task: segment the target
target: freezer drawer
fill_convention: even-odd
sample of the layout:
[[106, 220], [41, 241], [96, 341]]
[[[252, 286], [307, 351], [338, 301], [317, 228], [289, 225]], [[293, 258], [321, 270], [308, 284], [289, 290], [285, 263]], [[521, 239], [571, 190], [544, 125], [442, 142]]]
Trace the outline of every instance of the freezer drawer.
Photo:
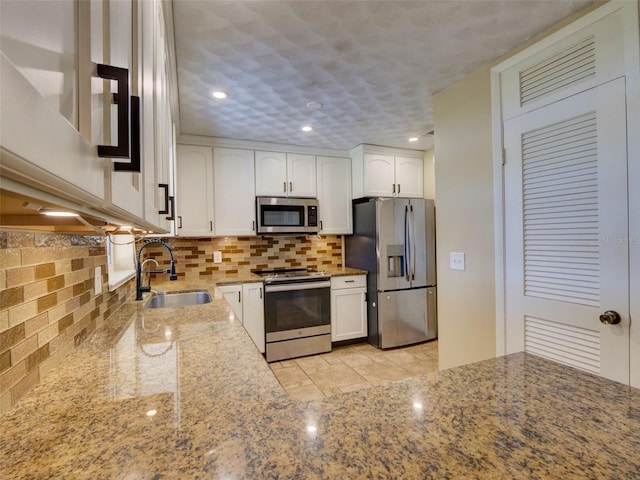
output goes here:
[[434, 317], [435, 308], [430, 308], [429, 301], [435, 302], [435, 293], [428, 294], [429, 289], [432, 293], [435, 289], [420, 288], [416, 289], [378, 293], [379, 348], [388, 348], [412, 344], [436, 338], [436, 321]]

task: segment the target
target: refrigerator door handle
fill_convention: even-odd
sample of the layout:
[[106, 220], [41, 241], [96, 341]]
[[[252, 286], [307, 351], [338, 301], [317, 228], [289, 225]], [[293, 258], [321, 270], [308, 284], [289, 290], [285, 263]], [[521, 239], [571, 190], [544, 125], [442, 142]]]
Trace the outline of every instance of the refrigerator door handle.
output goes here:
[[404, 231], [404, 252], [405, 274], [405, 278], [407, 281], [411, 281], [411, 255], [410, 234], [410, 230], [409, 205], [405, 206]]
[[411, 281], [415, 281], [416, 265], [416, 250], [415, 227], [415, 216], [412, 204], [410, 206], [410, 235], [411, 257]]

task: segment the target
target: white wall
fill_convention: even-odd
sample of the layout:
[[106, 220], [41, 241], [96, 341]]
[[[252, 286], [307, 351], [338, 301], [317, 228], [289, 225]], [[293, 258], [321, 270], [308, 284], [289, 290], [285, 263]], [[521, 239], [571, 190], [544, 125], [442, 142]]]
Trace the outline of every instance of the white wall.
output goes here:
[[423, 158], [424, 160], [424, 198], [429, 199], [435, 199], [435, 166], [434, 149], [429, 149], [431, 150], [426, 151]]
[[[495, 319], [493, 193], [490, 80], [489, 69], [484, 68], [437, 95], [434, 100], [435, 138], [435, 169], [437, 250], [439, 354], [440, 369], [444, 369], [489, 358], [495, 357]], [[466, 269], [462, 272], [449, 269], [449, 252], [465, 252]]]
[[[495, 308], [494, 225], [490, 71], [492, 66], [545, 37], [599, 6], [601, 1], [564, 20], [520, 47], [435, 95], [434, 100], [435, 154], [435, 182], [438, 294], [439, 368], [445, 369], [494, 357], [496, 353], [495, 334], [496, 315]], [[454, 271], [449, 268], [449, 252], [464, 252], [466, 256], [466, 271]]]

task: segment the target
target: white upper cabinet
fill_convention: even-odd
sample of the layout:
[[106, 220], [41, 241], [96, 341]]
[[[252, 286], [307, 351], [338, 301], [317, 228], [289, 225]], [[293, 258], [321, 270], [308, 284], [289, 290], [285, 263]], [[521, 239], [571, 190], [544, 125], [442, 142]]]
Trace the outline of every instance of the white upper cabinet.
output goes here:
[[353, 187], [353, 198], [370, 197], [388, 197], [423, 198], [424, 192], [424, 152], [365, 145], [361, 145], [351, 150]]
[[395, 170], [396, 192], [397, 196], [402, 197], [423, 198], [424, 168], [424, 162], [423, 158], [416, 158], [397, 156], [395, 158]]
[[[134, 4], [131, 0], [120, 0], [116, 2], [108, 1], [108, 29], [103, 29], [103, 63], [116, 67], [128, 69], [129, 73], [129, 94], [140, 97], [140, 72], [137, 62], [140, 53], [137, 49], [139, 44], [137, 36], [139, 31], [138, 24], [133, 22], [140, 17], [133, 14], [133, 7], [139, 7], [138, 1]], [[120, 159], [116, 158], [106, 164], [111, 173], [106, 176], [107, 202], [105, 206], [109, 211], [128, 213], [139, 218], [144, 217], [143, 200], [143, 183], [142, 174], [135, 172], [115, 171], [113, 164], [118, 162], [131, 163], [133, 159]], [[117, 145], [124, 140], [119, 137], [119, 112], [123, 99], [118, 98], [118, 103], [111, 102], [109, 110], [109, 124], [110, 138], [109, 145]], [[129, 104], [129, 147], [131, 155], [135, 155], [134, 128], [133, 124], [134, 104], [130, 99], [125, 99]], [[118, 93], [118, 82], [110, 81], [108, 90], [113, 94]], [[106, 102], [111, 99], [107, 95]]]
[[180, 236], [205, 237], [213, 235], [213, 224], [214, 220], [213, 211], [213, 161], [212, 148], [205, 146], [177, 145], [176, 174], [176, 201], [177, 217], [176, 234]]
[[172, 172], [175, 160], [173, 125], [169, 100], [169, 84], [167, 44], [163, 18], [162, 2], [140, 2], [140, 26], [138, 34], [139, 78], [138, 92], [141, 98], [141, 120], [142, 170], [144, 181], [144, 217], [146, 221], [158, 226], [159, 230], [169, 231], [171, 226], [168, 218], [171, 214], [172, 206], [168, 198], [173, 192]]
[[312, 155], [287, 153], [287, 172], [288, 192], [289, 196], [298, 197], [316, 197], [316, 157]]
[[285, 153], [273, 152], [255, 151], [255, 185], [256, 195], [261, 196], [287, 196], [288, 191], [287, 184], [287, 162]]
[[364, 161], [364, 187], [366, 196], [378, 196], [385, 197], [396, 195], [395, 186], [395, 156], [370, 154], [365, 154]]
[[317, 156], [317, 196], [319, 204], [320, 234], [353, 234], [352, 217], [351, 174], [351, 160], [348, 158], [326, 157]]
[[47, 2], [3, 2], [0, 29], [2, 33], [0, 76], [0, 129], [2, 136], [0, 169], [1, 175], [73, 200], [79, 200], [92, 205], [100, 205], [104, 197], [104, 161], [96, 155], [95, 146], [79, 133], [78, 103], [90, 101], [90, 95], [81, 96], [78, 80], [79, 50], [84, 44], [75, 40], [79, 37], [79, 14], [75, 2], [51, 1]]
[[256, 227], [254, 177], [255, 173], [254, 166], [254, 152], [250, 150], [225, 148], [213, 148], [214, 180], [214, 236], [251, 236], [256, 234]]
[[[80, 1], [53, 0], [45, 2], [8, 2], [2, 6], [0, 86], [2, 105], [0, 129], [2, 133], [1, 176], [79, 204], [79, 208], [107, 212], [110, 216], [146, 229], [166, 230], [167, 223], [158, 213], [159, 179], [168, 179], [166, 158], [158, 162], [157, 139], [154, 124], [159, 112], [154, 103], [157, 69], [154, 63], [160, 47], [155, 40], [164, 23], [164, 17], [157, 15], [162, 6], [159, 0]], [[98, 156], [98, 146], [122, 145], [123, 140], [140, 152], [142, 173], [115, 171], [114, 163], [132, 163], [126, 153], [118, 158]], [[126, 69], [129, 95], [114, 96], [120, 82], [98, 77], [98, 64]], [[139, 120], [137, 114], [132, 96], [140, 98]], [[118, 122], [119, 111], [127, 113], [125, 122]], [[171, 117], [171, 109], [166, 108], [160, 113], [166, 117]], [[166, 135], [162, 139], [164, 151], [168, 148]], [[120, 139], [118, 129], [127, 132]]]
[[311, 155], [275, 152], [255, 151], [255, 179], [256, 195], [260, 196], [301, 197], [316, 197], [316, 175], [315, 156]]

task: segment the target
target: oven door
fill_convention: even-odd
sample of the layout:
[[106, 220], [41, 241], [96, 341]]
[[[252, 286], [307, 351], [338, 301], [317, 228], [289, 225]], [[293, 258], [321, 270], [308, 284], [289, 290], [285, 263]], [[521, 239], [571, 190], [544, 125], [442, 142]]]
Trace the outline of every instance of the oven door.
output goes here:
[[312, 281], [314, 282], [282, 283], [265, 285], [265, 320], [266, 342], [273, 342], [329, 333], [331, 321], [330, 312], [330, 281]]

